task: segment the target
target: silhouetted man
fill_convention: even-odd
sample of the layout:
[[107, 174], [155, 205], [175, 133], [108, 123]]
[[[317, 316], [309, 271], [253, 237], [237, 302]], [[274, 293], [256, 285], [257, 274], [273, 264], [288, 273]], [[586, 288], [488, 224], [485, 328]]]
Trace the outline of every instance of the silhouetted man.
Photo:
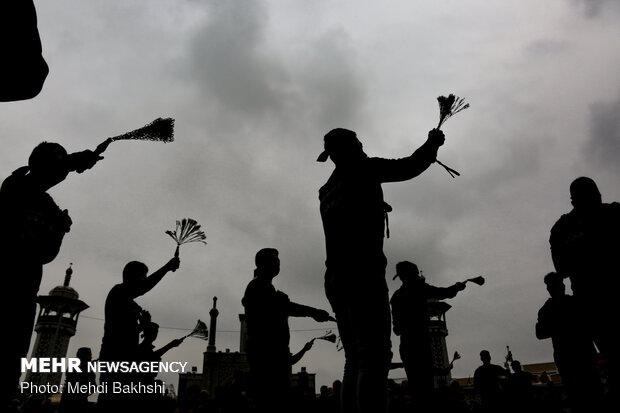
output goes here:
[[[134, 300], [148, 292], [157, 285], [168, 272], [178, 270], [180, 263], [178, 256], [174, 256], [161, 268], [148, 276], [148, 268], [144, 263], [136, 261], [129, 262], [123, 269], [123, 282], [114, 286], [108, 294], [105, 304], [105, 316], [104, 331], [99, 360], [104, 361], [139, 361], [139, 354], [138, 349], [140, 332], [145, 330], [151, 321], [149, 313], [143, 310]], [[132, 375], [124, 373], [109, 373], [101, 376], [101, 382], [111, 381], [129, 382], [133, 379]], [[117, 398], [122, 398], [122, 395], [114, 395], [110, 393], [99, 395], [99, 401], [104, 402]]]
[[34, 148], [28, 160], [28, 166], [20, 167], [4, 180], [0, 189], [0, 214], [3, 220], [3, 231], [0, 259], [2, 263], [2, 279], [9, 298], [2, 301], [1, 313], [9, 315], [4, 319], [4, 330], [10, 333], [11, 340], [5, 340], [5, 366], [0, 374], [2, 378], [1, 388], [2, 398], [0, 403], [4, 406], [9, 398], [15, 393], [20, 373], [20, 357], [26, 357], [34, 323], [36, 307], [35, 301], [41, 281], [43, 265], [52, 261], [58, 253], [64, 236], [70, 229], [72, 222], [67, 211], [59, 208], [47, 191], [61, 182], [73, 171], [80, 173], [93, 167], [102, 157], [89, 150], [68, 154], [62, 146], [56, 143], [43, 142]]
[[61, 398], [60, 411], [64, 413], [84, 413], [90, 410], [88, 399], [90, 392], [75, 392], [76, 386], [83, 386], [96, 385], [96, 376], [94, 372], [88, 371], [88, 362], [92, 361], [92, 352], [90, 348], [86, 347], [82, 347], [77, 350], [76, 356], [80, 361], [80, 366], [81, 372], [67, 372], [65, 376], [65, 383]]
[[620, 203], [603, 203], [601, 195], [596, 184], [591, 178], [581, 177], [574, 180], [570, 186], [571, 203], [574, 209], [561, 217], [552, 228], [550, 239], [551, 252], [556, 271], [564, 277], [569, 277], [574, 296], [581, 308], [585, 312], [592, 327], [594, 340], [602, 355], [606, 358], [608, 363], [610, 391], [617, 404], [618, 358], [618, 349], [620, 345], [617, 333], [613, 327], [617, 321], [617, 309], [616, 303], [619, 290], [618, 257], [620, 250]]
[[434, 388], [434, 371], [432, 352], [432, 347], [429, 330], [428, 300], [441, 300], [455, 297], [458, 292], [465, 289], [465, 283], [459, 282], [447, 288], [438, 287], [427, 284], [424, 278], [420, 273], [416, 264], [406, 261], [396, 264], [396, 274], [394, 278], [399, 277], [403, 284], [393, 295], [391, 301], [394, 333], [400, 337], [400, 355], [406, 372], [410, 390], [422, 405], [428, 400]]
[[0, 102], [23, 100], [32, 98], [39, 94], [49, 71], [48, 66], [42, 56], [41, 42], [37, 26], [37, 19], [35, 7], [32, 0], [1, 0], [0, 5], [0, 55], [2, 63], [0, 67]]
[[280, 273], [280, 262], [277, 249], [265, 248], [257, 252], [255, 259], [256, 267], [253, 280], [248, 284], [242, 302], [245, 309], [247, 324], [247, 353], [254, 393], [260, 411], [285, 411], [289, 388], [289, 379], [291, 360], [291, 355], [289, 347], [289, 334], [288, 317], [311, 317], [317, 321], [322, 322], [332, 319], [327, 311], [314, 308], [292, 302], [286, 294], [275, 289], [271, 281]]
[[507, 411], [512, 412], [524, 412], [531, 411], [533, 400], [533, 391], [532, 387], [533, 375], [528, 372], [523, 370], [521, 363], [517, 360], [513, 360], [511, 363], [513, 373], [507, 376], [506, 387], [507, 398], [506, 403], [508, 407]]
[[[316, 160], [324, 163], [329, 157], [337, 167], [319, 192], [320, 208], [326, 243], [326, 264], [325, 285], [326, 293], [338, 321], [338, 328], [345, 352], [345, 365], [343, 389], [343, 411], [348, 412], [365, 412], [380, 413], [385, 411], [387, 403], [387, 377], [392, 354], [390, 339], [391, 324], [388, 290], [385, 278], [386, 258], [383, 252], [383, 243], [388, 213], [392, 208], [383, 201], [382, 183], [410, 180], [422, 173], [436, 160], [437, 150], [444, 142], [444, 134], [438, 130], [430, 131], [426, 142], [409, 157], [398, 159], [369, 158], [364, 152], [355, 132], [338, 127], [324, 136], [324, 151]], [[368, 326], [372, 326], [372, 334], [368, 334]]]
[[483, 364], [475, 370], [474, 377], [474, 387], [476, 392], [479, 396], [484, 411], [493, 412], [502, 411], [504, 408], [501, 403], [502, 387], [502, 381], [507, 377], [507, 371], [499, 365], [491, 364], [491, 358], [490, 353], [486, 350], [480, 351], [480, 358]]
[[562, 276], [556, 273], [549, 273], [543, 278], [550, 296], [538, 313], [538, 320], [536, 324], [536, 335], [539, 340], [551, 338], [554, 351], [554, 359], [568, 395], [569, 401], [576, 411], [587, 411], [595, 404], [598, 394], [599, 380], [594, 366], [596, 353], [593, 342], [591, 332], [585, 312], [579, 306], [574, 296], [566, 295], [564, 282]]

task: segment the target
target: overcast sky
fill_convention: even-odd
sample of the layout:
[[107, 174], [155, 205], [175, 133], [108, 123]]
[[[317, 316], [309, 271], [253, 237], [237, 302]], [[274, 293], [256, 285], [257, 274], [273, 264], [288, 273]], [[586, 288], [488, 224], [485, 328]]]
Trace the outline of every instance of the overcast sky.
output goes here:
[[[561, 214], [569, 211], [568, 184], [584, 174], [597, 180], [605, 201], [620, 200], [620, 46], [620, 5], [614, 0], [392, 1], [388, 3], [351, 1], [157, 1], [36, 1], [44, 54], [51, 70], [41, 95], [30, 101], [0, 104], [1, 178], [25, 163], [32, 148], [42, 140], [58, 141], [71, 151], [94, 147], [104, 138], [138, 127], [161, 115], [176, 118], [175, 143], [120, 142], [110, 145], [104, 161], [82, 175], [73, 175], [51, 192], [59, 206], [70, 211], [74, 224], [56, 260], [45, 267], [41, 294], [61, 283], [67, 264], [74, 262], [73, 285], [90, 307], [83, 315], [102, 318], [106, 293], [121, 280], [122, 267], [130, 260], [142, 260], [154, 270], [170, 258], [175, 245], [164, 233], [178, 218], [193, 217], [206, 227], [209, 244], [183, 246], [181, 268], [139, 301], [160, 325], [191, 328], [198, 317], [206, 321], [213, 296], [218, 296], [220, 330], [237, 330], [243, 292], [252, 275], [254, 253], [266, 245], [279, 248], [283, 269], [274, 284], [300, 303], [329, 308], [323, 291], [324, 247], [317, 192], [332, 171], [332, 164], [315, 163], [325, 133], [338, 125], [356, 130], [370, 156], [405, 157], [420, 145], [438, 119], [436, 96], [453, 92], [467, 98], [472, 107], [445, 124], [446, 142], [438, 158], [463, 174], [454, 180], [437, 164], [411, 182], [384, 185], [386, 199], [395, 209], [390, 215], [391, 237], [385, 244], [391, 293], [400, 285], [391, 279], [396, 262], [410, 259], [418, 264], [432, 284], [447, 285], [472, 275], [485, 275], [486, 286], [472, 286], [450, 302], [448, 347], [463, 354], [452, 374], [457, 377], [472, 376], [481, 348], [489, 349], [497, 363], [502, 363], [506, 344], [523, 364], [552, 360], [551, 342], [535, 340], [534, 327], [537, 311], [547, 297], [541, 277], [553, 269], [548, 248], [548, 230]], [[343, 353], [320, 341], [300, 364], [317, 373], [318, 384], [327, 384], [342, 376]], [[100, 320], [81, 318], [68, 354], [85, 345], [98, 354], [104, 324]], [[167, 355], [166, 360], [185, 360], [201, 368], [206, 342], [190, 339]], [[238, 333], [221, 331], [217, 337], [217, 348], [238, 350]], [[294, 352], [319, 332], [292, 332], [291, 347]], [[290, 321], [291, 329], [331, 328], [306, 318]], [[163, 344], [185, 332], [162, 329], [158, 343]], [[403, 370], [395, 370], [391, 377], [404, 377]], [[164, 377], [176, 385], [176, 376]]]

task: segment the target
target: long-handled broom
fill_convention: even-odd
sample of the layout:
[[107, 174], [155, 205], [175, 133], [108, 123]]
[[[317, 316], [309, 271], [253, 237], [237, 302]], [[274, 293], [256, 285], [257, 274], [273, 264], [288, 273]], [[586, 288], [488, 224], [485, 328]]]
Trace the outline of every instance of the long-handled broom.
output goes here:
[[152, 122], [142, 127], [123, 134], [108, 138], [96, 147], [95, 154], [100, 155], [105, 151], [110, 143], [121, 140], [145, 140], [162, 142], [166, 143], [174, 141], [174, 119], [170, 118], [157, 118]]

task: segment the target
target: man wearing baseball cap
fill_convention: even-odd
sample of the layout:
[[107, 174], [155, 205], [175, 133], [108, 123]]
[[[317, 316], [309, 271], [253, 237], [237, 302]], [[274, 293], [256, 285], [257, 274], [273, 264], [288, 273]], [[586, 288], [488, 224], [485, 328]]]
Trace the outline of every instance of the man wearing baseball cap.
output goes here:
[[408, 181], [424, 172], [436, 159], [438, 149], [445, 141], [444, 134], [435, 128], [429, 132], [427, 141], [410, 156], [399, 159], [372, 158], [367, 156], [355, 132], [337, 127], [324, 136], [324, 150], [316, 161], [323, 162], [330, 158], [336, 167], [328, 180], [319, 191], [320, 207], [326, 242], [326, 264], [325, 285], [327, 297], [334, 311], [345, 352], [345, 367], [342, 396], [343, 410], [347, 412], [367, 412], [378, 413], [386, 411], [387, 379], [392, 353], [390, 339], [391, 323], [388, 290], [385, 278], [386, 258], [383, 252], [383, 243], [388, 213], [392, 208], [383, 200], [382, 183]]

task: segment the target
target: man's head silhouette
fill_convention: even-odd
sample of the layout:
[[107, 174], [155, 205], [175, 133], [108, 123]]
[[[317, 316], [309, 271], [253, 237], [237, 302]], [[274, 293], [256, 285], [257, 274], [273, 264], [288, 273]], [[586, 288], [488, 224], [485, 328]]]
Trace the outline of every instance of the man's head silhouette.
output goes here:
[[550, 272], [544, 277], [544, 281], [546, 285], [547, 290], [551, 297], [556, 297], [565, 295], [566, 288], [562, 276], [554, 272]]
[[69, 172], [68, 161], [68, 155], [63, 146], [57, 143], [47, 142], [42, 142], [34, 148], [29, 158], [28, 163], [31, 175], [44, 189], [48, 189], [64, 180], [67, 176]]
[[90, 362], [92, 359], [92, 352], [90, 348], [88, 347], [81, 347], [77, 350], [76, 355], [76, 357], [83, 363]]
[[516, 360], [515, 360], [511, 362], [511, 365], [512, 369], [515, 373], [519, 373], [522, 372], [522, 366], [520, 362]]
[[572, 182], [570, 187], [571, 202], [576, 211], [586, 211], [594, 209], [602, 203], [601, 194], [594, 180], [588, 177], [579, 177]]
[[131, 261], [124, 267], [123, 272], [123, 284], [125, 284], [132, 289], [137, 289], [147, 277], [148, 271], [148, 267], [144, 263], [137, 261]]
[[396, 264], [396, 274], [393, 278], [395, 279], [396, 277], [400, 278], [403, 283], [419, 281], [423, 279], [420, 275], [417, 265], [409, 261], [403, 261]]
[[255, 275], [258, 277], [264, 277], [270, 279], [272, 279], [279, 274], [280, 270], [280, 261], [277, 249], [273, 248], [263, 248], [257, 252], [255, 258], [255, 262], [256, 268]]
[[491, 360], [491, 356], [488, 350], [482, 350], [480, 353], [480, 358], [483, 364], [485, 365], [490, 364]]
[[317, 159], [318, 162], [325, 162], [329, 157], [337, 165], [350, 163], [366, 157], [365, 153], [363, 151], [362, 143], [359, 141], [355, 132], [344, 128], [336, 128], [327, 133], [324, 137], [324, 150]]

